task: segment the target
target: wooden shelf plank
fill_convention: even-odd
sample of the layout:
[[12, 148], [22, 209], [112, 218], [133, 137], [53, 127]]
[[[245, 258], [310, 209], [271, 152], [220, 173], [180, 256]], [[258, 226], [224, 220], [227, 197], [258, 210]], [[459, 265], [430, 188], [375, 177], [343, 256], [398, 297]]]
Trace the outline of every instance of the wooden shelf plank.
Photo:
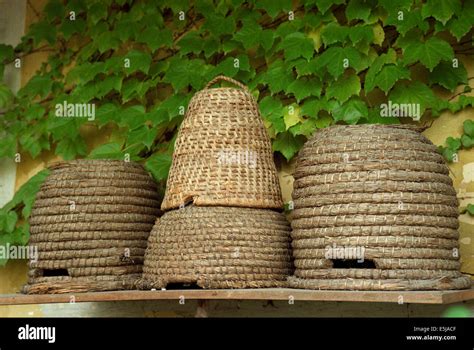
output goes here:
[[183, 297], [192, 300], [290, 300], [291, 298], [295, 301], [336, 301], [359, 302], [378, 302], [399, 303], [399, 297], [403, 296], [403, 303], [432, 304], [446, 304], [470, 300], [474, 300], [474, 289], [454, 291], [363, 291], [317, 291], [297, 289], [276, 288], [274, 289], [206, 290], [168, 290], [146, 291], [123, 291], [65, 294], [31, 295], [14, 294], [10, 295], [0, 295], [0, 305], [48, 304], [53, 303], [69, 303], [74, 295], [74, 302], [99, 302], [122, 301], [169, 300], [178, 300]]

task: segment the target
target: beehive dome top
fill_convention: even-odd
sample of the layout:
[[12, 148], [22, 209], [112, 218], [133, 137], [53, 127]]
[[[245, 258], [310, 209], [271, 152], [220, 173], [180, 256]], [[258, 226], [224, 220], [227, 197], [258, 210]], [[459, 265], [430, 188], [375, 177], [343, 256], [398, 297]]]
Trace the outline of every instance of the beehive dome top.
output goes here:
[[[195, 205], [211, 205], [240, 206], [262, 208], [282, 208], [281, 193], [270, 141], [259, 113], [257, 104], [248, 90], [244, 85], [228, 77], [218, 76], [191, 99], [185, 118], [179, 130], [164, 199], [162, 205], [163, 210], [175, 208], [192, 201]], [[211, 86], [221, 81], [231, 82], [239, 88], [211, 88]]]

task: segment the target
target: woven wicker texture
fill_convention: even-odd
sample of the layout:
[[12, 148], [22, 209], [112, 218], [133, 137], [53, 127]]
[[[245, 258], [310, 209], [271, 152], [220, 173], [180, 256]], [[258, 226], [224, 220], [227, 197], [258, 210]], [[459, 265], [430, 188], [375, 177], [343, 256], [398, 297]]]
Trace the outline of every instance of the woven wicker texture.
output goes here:
[[[178, 134], [162, 207], [163, 210], [177, 208], [192, 201], [195, 205], [232, 206], [259, 208], [282, 208], [281, 192], [274, 162], [271, 144], [256, 104], [248, 89], [240, 83], [227, 77], [218, 76], [191, 99], [186, 115]], [[228, 81], [239, 88], [211, 88], [211, 86], [221, 81]]]
[[291, 287], [314, 289], [385, 290], [462, 289], [470, 287], [470, 279], [460, 273], [458, 233], [458, 202], [449, 171], [437, 149], [416, 127], [405, 125], [358, 125], [354, 126], [334, 126], [319, 131], [306, 143], [298, 155], [293, 193], [294, 209], [291, 214], [292, 238], [292, 249], [296, 271], [289, 281]]
[[23, 291], [27, 293], [58, 293], [115, 290], [134, 288], [137, 279], [141, 276], [148, 235], [159, 213], [159, 198], [154, 181], [140, 164], [108, 160], [76, 160], [58, 163], [51, 166], [51, 173], [42, 185], [38, 194], [30, 218], [30, 244], [38, 249], [38, 258], [30, 261], [30, 278]]
[[191, 205], [181, 209], [167, 212], [157, 221], [150, 235], [145, 256], [143, 278], [140, 284], [140, 288], [163, 288], [170, 283], [195, 283], [202, 288], [248, 288], [284, 286], [287, 278], [293, 271], [291, 248], [289, 236], [291, 229], [283, 214], [266, 209], [215, 206], [205, 207]]

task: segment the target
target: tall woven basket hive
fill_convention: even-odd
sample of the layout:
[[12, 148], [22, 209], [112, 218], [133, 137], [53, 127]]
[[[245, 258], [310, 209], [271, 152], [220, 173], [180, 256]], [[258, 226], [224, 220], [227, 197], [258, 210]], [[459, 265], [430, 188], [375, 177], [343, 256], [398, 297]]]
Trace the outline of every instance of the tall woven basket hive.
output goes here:
[[[173, 209], [162, 216], [156, 223], [150, 236], [145, 258], [142, 286], [146, 288], [163, 288], [173, 284], [189, 283], [205, 288], [247, 288], [284, 286], [293, 269], [289, 235], [291, 228], [284, 215], [272, 209], [282, 207], [281, 193], [272, 154], [270, 141], [259, 115], [257, 106], [246, 87], [234, 80], [219, 76], [193, 97], [178, 136], [162, 209]], [[209, 88], [215, 83], [222, 80], [229, 81], [240, 88]]]
[[22, 290], [26, 293], [58, 293], [131, 289], [141, 274], [148, 235], [159, 212], [159, 200], [154, 181], [139, 164], [118, 161], [98, 160], [77, 160], [52, 165], [50, 174], [42, 185], [36, 199], [30, 219], [30, 245], [38, 249], [38, 259], [31, 259], [28, 283]]
[[[230, 78], [219, 76], [213, 80], [202, 90], [194, 95], [190, 103], [185, 118], [178, 133], [165, 195], [162, 205], [163, 210], [177, 208], [192, 201], [195, 205], [215, 205], [263, 208], [282, 208], [281, 194], [269, 138], [259, 114], [258, 107], [246, 86]], [[239, 88], [210, 88], [219, 81], [228, 81]]]
[[298, 156], [293, 195], [295, 209], [292, 214], [292, 233], [296, 272], [289, 280], [291, 287], [314, 289], [368, 290], [422, 290], [461, 289], [470, 287], [470, 279], [459, 272], [460, 265], [458, 250], [458, 203], [447, 166], [433, 144], [415, 129], [407, 126], [360, 125], [356, 126], [334, 126], [319, 132], [306, 143]]

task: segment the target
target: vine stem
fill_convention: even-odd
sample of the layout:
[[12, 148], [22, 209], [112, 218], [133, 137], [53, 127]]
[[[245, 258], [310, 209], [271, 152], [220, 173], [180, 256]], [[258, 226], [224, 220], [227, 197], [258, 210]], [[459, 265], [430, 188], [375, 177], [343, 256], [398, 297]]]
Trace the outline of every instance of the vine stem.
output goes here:
[[5, 62], [6, 65], [13, 63], [16, 59], [25, 57], [35, 53], [42, 52], [51, 52], [55, 51], [55, 50], [47, 45], [41, 47], [36, 49], [32, 49], [32, 50], [28, 52], [24, 52], [23, 54], [18, 55], [12, 60]]
[[467, 92], [462, 92], [458, 93], [449, 98], [448, 101], [451, 101], [457, 97], [466, 93]]
[[27, 0], [27, 3], [28, 5], [32, 10], [37, 18], [40, 18], [41, 16], [39, 12], [33, 5], [31, 1], [32, 0]]

